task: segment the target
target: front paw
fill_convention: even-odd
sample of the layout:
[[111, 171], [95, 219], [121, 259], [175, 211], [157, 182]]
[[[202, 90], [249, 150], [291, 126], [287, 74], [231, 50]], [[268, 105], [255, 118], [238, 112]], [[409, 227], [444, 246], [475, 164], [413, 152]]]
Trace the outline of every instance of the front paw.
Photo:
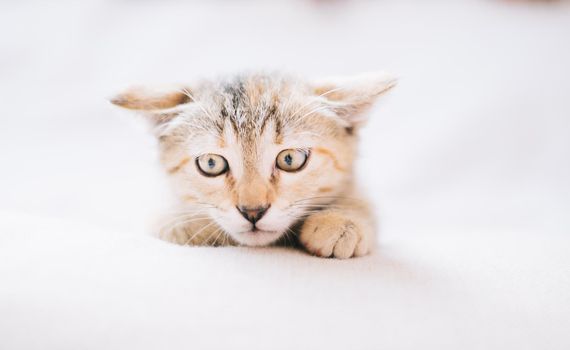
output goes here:
[[349, 258], [355, 256], [361, 256], [366, 255], [369, 251], [369, 242], [361, 227], [347, 216], [340, 213], [332, 212], [321, 212], [308, 217], [303, 225], [300, 235], [300, 241], [308, 251], [318, 256], [325, 257], [333, 257], [343, 259]]
[[158, 231], [158, 237], [163, 240], [172, 243], [182, 245], [186, 245], [190, 243], [191, 237], [188, 231], [185, 227], [180, 227], [172, 226], [170, 227], [163, 228]]

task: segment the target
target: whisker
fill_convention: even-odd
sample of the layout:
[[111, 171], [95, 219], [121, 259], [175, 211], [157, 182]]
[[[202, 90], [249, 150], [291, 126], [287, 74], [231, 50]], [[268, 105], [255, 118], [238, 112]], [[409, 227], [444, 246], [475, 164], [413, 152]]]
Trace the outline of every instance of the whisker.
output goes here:
[[211, 222], [203, 227], [195, 233], [186, 241], [184, 245], [186, 245], [190, 242], [202, 232], [207, 228], [215, 224], [215, 221], [212, 220]]
[[184, 225], [186, 225], [195, 222], [204, 220], [208, 220], [209, 218], [208, 216], [205, 216], [201, 217], [195, 217], [189, 218], [186, 220], [173, 220], [159, 228], [159, 232], [163, 233], [166, 232], [171, 231], [179, 226]]
[[[210, 246], [209, 242], [212, 237], [217, 233], [219, 232], [219, 229], [215, 229], [217, 230], [212, 231], [207, 237], [201, 244], [203, 246]], [[215, 244], [215, 239], [214, 242]]]
[[224, 234], [224, 232], [221, 228], [217, 230], [219, 231], [219, 232], [214, 240], [213, 244], [214, 243], [215, 244], [217, 243], [219, 238], [220, 238], [220, 236]]
[[306, 113], [302, 116], [298, 118], [299, 121], [303, 120], [306, 117], [310, 115], [319, 111], [325, 110], [329, 108], [330, 107], [325, 106], [322, 106], [315, 108]]
[[296, 203], [306, 201], [317, 200], [321, 199], [326, 200], [345, 200], [359, 202], [364, 202], [360, 199], [352, 197], [340, 196], [315, 196], [313, 197], [309, 197], [297, 200], [292, 203]]
[[168, 211], [163, 213], [166, 215], [175, 216], [188, 214], [192, 214], [202, 212], [206, 211], [204, 210], [206, 209], [210, 209], [210, 207], [203, 205], [186, 204], [186, 208], [184, 210], [174, 211]]
[[213, 119], [214, 119], [211, 113], [208, 111], [206, 109], [190, 92], [188, 89], [185, 88], [178, 90], [187, 96], [187, 97], [191, 98], [194, 103], [209, 117]]
[[187, 224], [195, 221], [202, 220], [209, 218], [208, 214], [204, 214], [205, 210], [201, 210], [197, 211], [191, 211], [193, 212], [186, 211], [176, 215], [172, 215], [168, 218], [169, 220], [165, 222], [158, 228], [161, 233], [172, 229], [180, 225]]
[[288, 241], [291, 247], [295, 245], [294, 237], [296, 236], [296, 234], [292, 229], [288, 228], [286, 230], [285, 236]]
[[338, 87], [324, 92], [312, 99], [310, 101], [303, 105], [293, 113], [291, 117], [295, 117], [297, 114], [299, 112], [304, 108], [310, 105], [310, 104], [320, 102], [319, 100], [318, 102], [318, 98], [323, 97], [327, 95], [340, 90], [345, 89], [345, 87]]

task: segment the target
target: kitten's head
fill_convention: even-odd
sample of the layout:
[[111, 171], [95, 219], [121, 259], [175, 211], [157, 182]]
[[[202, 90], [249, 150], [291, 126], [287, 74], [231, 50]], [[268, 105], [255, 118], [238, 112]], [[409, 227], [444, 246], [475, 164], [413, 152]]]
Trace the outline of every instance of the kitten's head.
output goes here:
[[294, 224], [308, 214], [324, 207], [349, 190], [351, 184], [358, 129], [364, 120], [363, 114], [378, 96], [395, 85], [395, 80], [386, 74], [378, 73], [343, 79], [331, 79], [318, 82], [305, 81], [297, 78], [261, 74], [240, 76], [222, 81], [200, 83], [195, 85], [160, 89], [131, 88], [112, 100], [114, 104], [141, 112], [153, 123], [160, 145], [162, 162], [173, 182], [179, 200], [187, 205], [188, 210], [201, 210], [210, 217], [237, 242], [247, 245], [265, 245], [277, 240]]

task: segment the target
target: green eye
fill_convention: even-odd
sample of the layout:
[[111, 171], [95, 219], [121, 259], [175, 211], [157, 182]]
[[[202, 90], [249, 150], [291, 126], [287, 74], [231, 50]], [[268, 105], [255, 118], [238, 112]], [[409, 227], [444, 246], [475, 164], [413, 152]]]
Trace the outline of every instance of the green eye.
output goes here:
[[301, 170], [305, 165], [308, 159], [310, 153], [308, 150], [298, 149], [288, 149], [280, 152], [276, 159], [276, 164], [279, 169], [289, 172], [293, 172]]
[[213, 154], [205, 154], [196, 158], [196, 165], [201, 174], [205, 176], [214, 177], [223, 174], [229, 170], [228, 164], [225, 158], [219, 155]]

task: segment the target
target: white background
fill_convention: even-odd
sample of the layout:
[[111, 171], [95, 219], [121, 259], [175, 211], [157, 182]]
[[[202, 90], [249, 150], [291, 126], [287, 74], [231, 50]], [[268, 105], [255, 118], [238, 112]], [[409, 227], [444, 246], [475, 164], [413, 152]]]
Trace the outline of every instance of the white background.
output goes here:
[[[111, 348], [198, 345], [202, 347], [245, 346], [365, 346], [459, 348], [526, 347], [569, 348], [569, 313], [570, 183], [570, 6], [565, 2], [549, 4], [508, 1], [335, 1], [203, 2], [145, 1], [13, 2], [0, 2], [0, 348]], [[400, 83], [375, 109], [363, 134], [359, 170], [362, 185], [376, 204], [381, 225], [379, 254], [342, 265], [281, 250], [173, 248], [143, 235], [147, 221], [164, 203], [166, 188], [156, 164], [155, 145], [141, 121], [112, 107], [106, 99], [123, 87], [135, 83], [187, 82], [228, 73], [259, 69], [287, 71], [313, 77], [385, 70], [400, 76]], [[342, 287], [316, 301], [306, 295], [321, 295], [327, 286]], [[186, 335], [185, 323], [200, 333]], [[181, 279], [169, 287], [163, 272], [173, 280]], [[300, 336], [286, 336], [288, 326]], [[146, 334], [134, 339], [129, 332]], [[320, 276], [311, 281], [311, 270]]]

